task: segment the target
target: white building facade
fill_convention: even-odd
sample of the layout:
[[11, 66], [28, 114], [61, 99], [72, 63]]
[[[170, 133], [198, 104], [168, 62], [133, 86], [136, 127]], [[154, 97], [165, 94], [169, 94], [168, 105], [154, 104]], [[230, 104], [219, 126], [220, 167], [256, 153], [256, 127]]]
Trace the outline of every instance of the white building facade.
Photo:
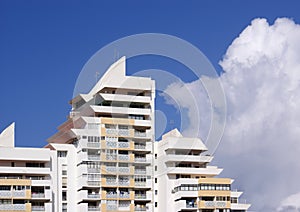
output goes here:
[[241, 192], [231, 192], [232, 179], [215, 178], [222, 170], [216, 167], [207, 166], [213, 157], [201, 155], [207, 150], [204, 144], [199, 139], [183, 138], [177, 130], [167, 133], [160, 142], [155, 142], [154, 124], [155, 120], [155, 82], [150, 78], [130, 76], [126, 76], [125, 70], [126, 62], [124, 57], [113, 64], [96, 84], [89, 93], [79, 95], [71, 100], [72, 109], [66, 122], [58, 127], [58, 132], [48, 139], [48, 145], [43, 148], [14, 148], [14, 125], [10, 126], [0, 134], [0, 211], [35, 211], [56, 212], [121, 211], [145, 211], [149, 212], [158, 211], [200, 211], [204, 212], [217, 211], [246, 211], [250, 205], [240, 204], [238, 200]]
[[213, 157], [209, 155], [205, 155], [207, 148], [199, 138], [187, 138], [182, 136], [176, 128], [162, 136], [162, 140], [155, 143], [154, 153], [155, 157], [154, 170], [155, 182], [154, 186], [155, 192], [155, 207], [157, 212], [172, 211], [215, 212], [246, 212], [251, 205], [239, 201], [242, 192], [232, 191], [231, 186], [234, 180], [227, 178], [215, 178], [223, 171], [220, 168], [207, 165], [212, 161]]

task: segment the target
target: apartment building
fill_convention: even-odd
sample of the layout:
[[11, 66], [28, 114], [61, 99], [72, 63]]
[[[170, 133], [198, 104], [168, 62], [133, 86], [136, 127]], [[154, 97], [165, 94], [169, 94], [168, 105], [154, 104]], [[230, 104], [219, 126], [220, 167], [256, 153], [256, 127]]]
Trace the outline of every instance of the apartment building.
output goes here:
[[[67, 187], [64, 194], [67, 201], [64, 206], [68, 211], [128, 211], [153, 210], [152, 202], [153, 172], [152, 168], [153, 160], [154, 126], [154, 112], [155, 82], [149, 78], [126, 76], [125, 71], [125, 57], [113, 64], [88, 94], [80, 94], [71, 100], [72, 108], [69, 119], [58, 128], [58, 132], [49, 139], [49, 148], [58, 149], [66, 151], [66, 161], [60, 163], [61, 169], [63, 164], [70, 163], [65, 167], [73, 167], [66, 174]], [[73, 198], [76, 193], [76, 198], [72, 204], [68, 201]], [[69, 191], [70, 187], [75, 190]]]
[[246, 212], [251, 204], [240, 203], [239, 198], [243, 192], [232, 191], [231, 186], [234, 180], [227, 178], [216, 178], [223, 170], [215, 166], [207, 165], [212, 161], [213, 157], [205, 154], [207, 148], [199, 138], [184, 138], [176, 128], [162, 136], [162, 140], [155, 143], [154, 153], [155, 155], [155, 161], [154, 165], [155, 169], [155, 182], [154, 186], [155, 192], [155, 207], [157, 212], [172, 211], [219, 212]]
[[88, 94], [79, 94], [70, 101], [72, 108], [67, 120], [58, 127], [58, 131], [48, 139], [48, 144], [43, 148], [18, 148], [14, 146], [14, 123], [0, 134], [0, 211], [8, 211], [12, 212], [21, 211], [67, 212], [110, 211], [145, 211], [150, 212], [163, 211], [196, 211], [209, 212], [246, 211], [250, 205], [239, 203], [239, 198], [242, 193], [231, 191], [232, 179], [214, 178], [223, 170], [207, 165], [212, 160], [211, 156], [203, 155], [207, 149], [200, 139], [194, 138], [184, 138], [176, 129], [163, 136], [161, 141], [155, 142], [154, 130], [155, 116], [155, 82], [151, 78], [131, 76], [126, 76], [126, 60], [124, 56], [109, 67], [109, 68]]
[[14, 123], [0, 134], [0, 211], [8, 211], [12, 212], [23, 211], [27, 212], [36, 211], [52, 212], [52, 194], [53, 188], [51, 182], [52, 177], [51, 168], [51, 163], [52, 153], [49, 149], [39, 148], [18, 148], [14, 147]]

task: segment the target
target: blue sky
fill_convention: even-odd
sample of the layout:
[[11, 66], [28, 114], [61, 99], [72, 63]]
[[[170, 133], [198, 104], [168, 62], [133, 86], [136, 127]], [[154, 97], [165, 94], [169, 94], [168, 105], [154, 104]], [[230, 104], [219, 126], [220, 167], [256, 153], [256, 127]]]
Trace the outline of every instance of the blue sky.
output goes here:
[[[214, 161], [219, 166], [224, 168], [223, 176], [236, 178], [237, 188], [245, 191], [245, 197], [253, 204], [252, 211], [271, 212], [275, 211], [286, 212], [290, 206], [300, 209], [299, 160], [300, 145], [299, 141], [300, 133], [299, 123], [300, 115], [300, 73], [300, 2], [296, 0], [276, 1], [240, 0], [214, 1], [195, 0], [185, 1], [89, 1], [26, 1], [0, 0], [0, 131], [12, 122], [16, 122], [16, 146], [41, 146], [46, 145], [46, 139], [56, 132], [56, 127], [65, 121], [71, 108], [68, 102], [72, 97], [76, 80], [86, 62], [102, 47], [120, 38], [139, 33], [163, 33], [176, 36], [189, 42], [200, 49], [208, 58], [218, 72], [227, 71], [219, 77], [225, 90], [228, 107], [226, 129]], [[186, 67], [169, 59], [148, 56], [129, 59], [127, 67], [129, 74], [145, 69], [162, 69], [182, 77], [188, 88], [198, 93], [197, 105], [202, 106], [204, 125], [210, 121], [209, 106], [205, 104], [207, 97], [199, 82], [190, 76], [182, 74]], [[174, 121], [174, 125], [169, 125], [168, 130], [181, 121], [175, 108], [171, 106], [163, 106], [164, 98], [158, 98], [158, 105], [164, 108]], [[179, 92], [176, 84], [168, 89], [176, 98], [180, 106], [186, 106], [186, 93]], [[193, 111], [188, 104], [184, 112], [188, 114], [192, 123], [194, 118]], [[277, 19], [284, 16], [290, 19]], [[204, 127], [204, 132], [209, 129]]]
[[[92, 55], [103, 46], [122, 37], [138, 33], [151, 32], [164, 33], [176, 36], [186, 40], [199, 48], [210, 60], [218, 71], [222, 70], [218, 64], [230, 44], [253, 19], [259, 17], [266, 17], [271, 24], [278, 17], [291, 17], [296, 23], [300, 23], [299, 4], [295, 1], [195, 1], [167, 1], [163, 2], [153, 1], [87, 1], [77, 2], [65, 1], [61, 2], [39, 1], [12, 1], [0, 0], [0, 90], [1, 94], [0, 115], [0, 129], [3, 129], [12, 122], [16, 122], [16, 146], [42, 146], [46, 144], [46, 139], [56, 132], [56, 127], [65, 120], [70, 108], [68, 102], [72, 97], [75, 82], [83, 66]], [[128, 65], [133, 69], [141, 66], [132, 62]], [[148, 61], [147, 68], [155, 68], [155, 65]]]

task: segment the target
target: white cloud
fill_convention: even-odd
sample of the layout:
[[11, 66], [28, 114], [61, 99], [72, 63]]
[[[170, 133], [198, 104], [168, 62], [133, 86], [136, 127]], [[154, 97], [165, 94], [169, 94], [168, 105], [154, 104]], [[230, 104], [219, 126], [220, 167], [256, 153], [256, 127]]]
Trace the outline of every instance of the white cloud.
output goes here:
[[300, 210], [300, 191], [299, 193], [288, 196], [287, 198], [283, 200], [277, 210], [279, 212], [285, 212], [289, 211], [294, 212], [299, 212]]
[[[225, 91], [228, 109], [226, 130], [220, 146], [216, 154], [216, 163], [220, 164], [225, 168], [224, 175], [234, 177], [238, 186], [244, 190], [247, 198], [253, 205], [252, 210], [259, 211], [275, 211], [283, 199], [290, 195], [300, 191], [300, 164], [298, 160], [300, 151], [300, 26], [296, 24], [290, 19], [280, 18], [272, 26], [264, 19], [256, 19], [232, 42], [220, 64], [225, 72], [220, 78]], [[201, 86], [201, 80], [187, 84], [190, 90], [195, 91], [197, 101], [200, 106], [201, 125], [203, 128], [201, 137], [205, 138], [210, 123], [209, 106], [205, 91]], [[182, 107], [193, 108], [186, 101], [183, 94], [168, 87], [168, 92], [173, 93], [173, 97]], [[193, 124], [195, 107], [188, 112]], [[191, 130], [194, 125], [190, 125]]]

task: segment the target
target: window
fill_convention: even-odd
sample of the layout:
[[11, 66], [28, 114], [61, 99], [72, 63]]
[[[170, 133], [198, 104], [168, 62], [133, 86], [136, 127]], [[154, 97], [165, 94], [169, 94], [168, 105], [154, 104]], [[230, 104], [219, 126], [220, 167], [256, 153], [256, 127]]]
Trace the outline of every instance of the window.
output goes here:
[[156, 203], [158, 202], [155, 202], [155, 206], [156, 208], [158, 204]]
[[59, 157], [66, 157], [67, 155], [67, 151], [59, 151], [57, 152], [58, 156]]
[[155, 183], [157, 183], [157, 178], [155, 178]]
[[43, 163], [29, 162], [27, 162], [26, 165], [26, 167], [37, 167], [41, 168], [45, 167], [45, 164]]
[[11, 162], [11, 167], [15, 167], [15, 162]]
[[64, 191], [62, 193], [62, 200], [65, 201], [67, 200], [67, 193], [68, 192]]
[[155, 154], [155, 159], [157, 159], [157, 154]]
[[155, 171], [157, 171], [157, 166], [155, 166]]
[[159, 194], [158, 193], [158, 190], [155, 190], [155, 195]]
[[67, 175], [67, 170], [62, 170], [62, 175]]

